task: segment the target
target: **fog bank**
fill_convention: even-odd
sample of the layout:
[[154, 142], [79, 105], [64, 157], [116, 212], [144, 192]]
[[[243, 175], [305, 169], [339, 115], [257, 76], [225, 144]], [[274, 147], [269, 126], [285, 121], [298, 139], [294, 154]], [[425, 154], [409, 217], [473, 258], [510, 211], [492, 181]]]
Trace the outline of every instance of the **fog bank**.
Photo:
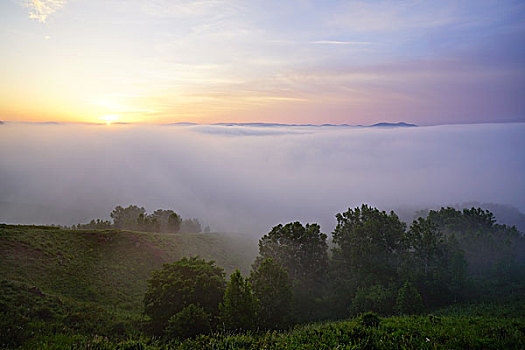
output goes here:
[[349, 207], [367, 203], [384, 209], [402, 207], [422, 208], [445, 204], [471, 201], [496, 202], [515, 206], [525, 212], [525, 124], [491, 124], [398, 128], [296, 127], [186, 126], [90, 125], [40, 125], [8, 123], [0, 126], [0, 222], [72, 224], [86, 222], [92, 218], [108, 218], [109, 212], [117, 205], [137, 204], [151, 211], [158, 208], [173, 209], [186, 218], [197, 217], [214, 230], [264, 234], [275, 224], [297, 220], [320, 223], [325, 232], [331, 231], [335, 222], [334, 215]]

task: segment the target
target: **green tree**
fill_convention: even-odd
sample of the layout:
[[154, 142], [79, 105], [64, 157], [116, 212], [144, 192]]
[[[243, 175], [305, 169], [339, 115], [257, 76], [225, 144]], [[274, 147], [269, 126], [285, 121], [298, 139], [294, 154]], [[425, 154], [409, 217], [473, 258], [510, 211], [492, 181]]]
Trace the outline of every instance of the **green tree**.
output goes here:
[[175, 233], [179, 232], [181, 224], [181, 217], [177, 214], [173, 212], [168, 217], [167, 223], [166, 226], [166, 232]]
[[180, 230], [181, 221], [181, 217], [176, 213], [172, 210], [157, 209], [151, 214], [151, 218], [153, 218], [157, 220], [159, 224], [159, 232], [163, 232], [176, 233]]
[[234, 330], [249, 330], [257, 327], [256, 320], [258, 305], [258, 301], [253, 292], [250, 281], [243, 278], [239, 270], [236, 270], [230, 277], [229, 281], [227, 284], [223, 302], [220, 306], [220, 313], [222, 322], [227, 329]]
[[397, 272], [403, 248], [402, 242], [406, 226], [393, 211], [389, 214], [363, 204], [361, 208], [357, 207], [341, 214], [336, 215], [337, 225], [333, 233], [333, 241], [336, 245], [334, 249], [334, 255], [353, 276], [355, 280], [359, 281], [359, 285], [371, 285], [379, 283], [385, 285], [397, 279]]
[[380, 284], [377, 284], [372, 286], [358, 288], [352, 302], [352, 309], [351, 307], [352, 314], [357, 314], [367, 312], [373, 312], [385, 315], [389, 315], [393, 312], [395, 301], [395, 296], [391, 287], [385, 287]]
[[[519, 253], [525, 246], [524, 236], [514, 227], [497, 224], [494, 216], [490, 211], [479, 208], [464, 209], [460, 211], [449, 207], [436, 211], [430, 210], [427, 219], [435, 224], [447, 236], [454, 236], [460, 249], [464, 250], [466, 259], [468, 263], [468, 273], [479, 278], [493, 278], [495, 272], [501, 271], [500, 267], [506, 266], [512, 270], [511, 264], [523, 264], [525, 260], [525, 255]], [[516, 276], [516, 280], [520, 280], [522, 276]]]
[[252, 271], [250, 278], [255, 295], [259, 301], [259, 306], [258, 325], [262, 328], [279, 328], [287, 326], [290, 317], [292, 296], [291, 284], [287, 273], [282, 266], [271, 259], [265, 259], [259, 265], [257, 269]]
[[136, 227], [135, 229], [140, 231], [149, 232], [160, 232], [160, 224], [157, 218], [151, 216], [146, 214], [141, 213], [138, 217], [137, 220]]
[[181, 223], [180, 228], [180, 232], [183, 233], [199, 233], [203, 230], [202, 229], [201, 225], [198, 219], [183, 219]]
[[210, 314], [206, 313], [203, 308], [192, 304], [190, 304], [169, 319], [167, 326], [164, 332], [168, 338], [188, 338], [196, 335], [210, 332], [211, 328], [210, 321]]
[[412, 223], [405, 236], [405, 248], [404, 261], [400, 270], [403, 278], [410, 280], [421, 293], [425, 305], [431, 307], [447, 304], [462, 289], [465, 278], [466, 262], [463, 258], [463, 252], [458, 248], [453, 236], [446, 237], [435, 223], [429, 219], [419, 218]]
[[79, 224], [75, 226], [73, 226], [73, 228], [80, 229], [108, 229], [113, 227], [113, 226], [110, 221], [106, 220], [96, 219], [97, 220], [92, 219], [88, 224]]
[[423, 303], [422, 298], [417, 289], [409, 282], [405, 282], [402, 288], [399, 289], [395, 307], [396, 311], [400, 314], [420, 314], [423, 310]]
[[445, 254], [446, 246], [445, 238], [437, 226], [432, 221], [421, 218], [414, 220], [409, 230], [405, 235], [405, 243], [409, 248], [408, 250], [411, 254], [412, 258], [410, 262], [411, 266], [416, 266], [421, 269], [423, 274], [428, 274], [439, 268], [440, 261]]
[[118, 206], [112, 211], [110, 215], [114, 222], [114, 226], [117, 228], [123, 229], [136, 230], [138, 221], [140, 215], [146, 215], [144, 207], [139, 207], [135, 205], [131, 205], [126, 208], [121, 207], [123, 206]]
[[308, 224], [304, 226], [298, 221], [284, 225], [280, 224], [272, 228], [270, 232], [262, 237], [259, 242], [259, 254], [253, 266], [255, 270], [259, 264], [267, 258], [271, 258], [285, 269], [289, 274], [292, 285], [293, 296], [292, 309], [294, 318], [299, 322], [306, 322], [322, 318], [326, 308], [323, 297], [325, 291], [328, 266], [328, 255], [327, 236], [320, 232], [319, 224]]
[[294, 222], [284, 225], [280, 224], [272, 228], [270, 232], [262, 237], [259, 241], [259, 255], [255, 263], [255, 268], [264, 260], [270, 258], [281, 265], [289, 274], [291, 281], [312, 281], [323, 278], [326, 274], [328, 262], [326, 235], [320, 232], [320, 228], [318, 224], [307, 224], [304, 226], [299, 222]]
[[151, 278], [148, 282], [148, 287], [144, 298], [145, 314], [151, 318], [151, 329], [156, 334], [160, 334], [166, 327], [169, 319], [174, 315], [180, 312], [187, 306], [193, 304], [200, 307], [213, 318], [218, 316], [219, 304], [223, 298], [225, 286], [225, 278], [223, 269], [216, 266], [213, 261], [206, 261], [197, 257], [183, 258], [171, 264], [165, 264], [161, 270], [154, 271]]

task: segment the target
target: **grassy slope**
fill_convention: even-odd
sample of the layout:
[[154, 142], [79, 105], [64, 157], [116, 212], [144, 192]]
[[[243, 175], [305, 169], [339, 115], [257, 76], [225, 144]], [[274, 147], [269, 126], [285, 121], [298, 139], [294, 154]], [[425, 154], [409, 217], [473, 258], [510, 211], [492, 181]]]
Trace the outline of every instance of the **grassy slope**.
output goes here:
[[[64, 230], [44, 227], [0, 225], [0, 328], [0, 333], [5, 332], [0, 345], [11, 347], [22, 345], [24, 349], [71, 349], [118, 349], [127, 348], [154, 349], [194, 349], [198, 348], [219, 349], [334, 349], [386, 349], [397, 348], [428, 349], [441, 348], [518, 349], [525, 348], [525, 305], [522, 296], [516, 296], [508, 303], [496, 306], [493, 302], [453, 306], [436, 312], [440, 317], [428, 316], [391, 317], [383, 319], [378, 328], [363, 327], [358, 319], [299, 326], [288, 332], [263, 332], [259, 334], [213, 334], [167, 345], [148, 339], [139, 340], [128, 331], [134, 328], [124, 320], [140, 312], [147, 278], [152, 270], [180, 257], [198, 254], [208, 259], [214, 259], [229, 272], [239, 266], [246, 272], [256, 253], [256, 241], [217, 234], [179, 235], [164, 235], [113, 230], [91, 231]], [[137, 340], [125, 341], [131, 337]]]
[[318, 349], [521, 349], [525, 348], [524, 319], [500, 319], [492, 317], [451, 317], [407, 316], [405, 317], [391, 317], [383, 319], [378, 327], [363, 327], [359, 319], [340, 322], [333, 322], [300, 326], [289, 332], [282, 333], [270, 332], [258, 335], [243, 334], [235, 335], [228, 335], [218, 334], [172, 344], [172, 348], [177, 349]]
[[206, 259], [212, 259], [227, 272], [232, 272], [236, 267], [246, 273], [256, 254], [257, 245], [255, 240], [227, 234], [161, 234], [134, 232], [115, 230], [67, 230], [49, 227], [0, 225], [0, 279], [21, 282], [31, 286], [35, 286], [45, 293], [56, 295], [77, 301], [88, 302], [132, 312], [140, 312], [147, 281], [152, 271], [161, 267], [163, 263], [172, 262], [184, 256], [199, 255]]
[[168, 349], [218, 349], [333, 349], [525, 349], [525, 320], [522, 315], [503, 318], [488, 315], [482, 316], [464, 316], [409, 316], [384, 318], [377, 327], [365, 327], [359, 318], [345, 321], [303, 325], [286, 332], [262, 332], [257, 334], [247, 333], [234, 334], [220, 333], [200, 336], [182, 341], [174, 341], [168, 344], [149, 339], [141, 339], [116, 341], [104, 337], [89, 335], [67, 335], [46, 333], [25, 344], [24, 349], [68, 349], [72, 348], [83, 349], [106, 349], [110, 350], [127, 349], [159, 350]]

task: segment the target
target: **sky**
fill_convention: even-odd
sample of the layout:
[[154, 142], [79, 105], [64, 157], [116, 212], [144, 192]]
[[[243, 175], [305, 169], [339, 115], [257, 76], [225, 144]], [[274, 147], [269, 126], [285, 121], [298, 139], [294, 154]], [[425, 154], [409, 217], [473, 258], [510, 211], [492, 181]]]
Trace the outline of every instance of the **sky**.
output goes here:
[[109, 125], [7, 123], [0, 126], [0, 222], [30, 224], [70, 224], [86, 223], [95, 218], [108, 219], [112, 209], [118, 205], [127, 206], [131, 204], [142, 206], [150, 213], [157, 209], [173, 209], [184, 218], [197, 218], [214, 231], [265, 234], [275, 225], [295, 221], [320, 223], [323, 232], [330, 233], [335, 225], [335, 214], [365, 203], [384, 210], [395, 209], [398, 214], [405, 212], [469, 202], [496, 203], [514, 206], [525, 214], [525, 136], [525, 123], [464, 124], [405, 128], [323, 127], [253, 127], [204, 125], [182, 126], [150, 125]]
[[0, 6], [0, 121], [110, 123], [159, 123], [273, 122], [299, 124], [317, 124], [330, 123], [367, 124], [402, 121], [423, 125], [516, 122], [525, 122], [525, 2], [498, 0], [389, 1], [229, 0], [2, 0]]

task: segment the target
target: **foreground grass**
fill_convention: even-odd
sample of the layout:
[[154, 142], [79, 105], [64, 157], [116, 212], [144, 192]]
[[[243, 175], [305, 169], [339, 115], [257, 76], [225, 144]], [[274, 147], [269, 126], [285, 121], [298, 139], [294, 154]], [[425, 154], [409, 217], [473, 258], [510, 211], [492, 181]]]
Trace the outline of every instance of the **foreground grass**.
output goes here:
[[507, 305], [501, 305], [507, 316], [491, 316], [492, 309], [483, 304], [451, 307], [440, 311], [442, 315], [409, 316], [382, 318], [377, 326], [369, 326], [359, 318], [337, 322], [330, 322], [298, 326], [288, 331], [251, 332], [243, 333], [220, 332], [185, 340], [148, 338], [141, 333], [142, 321], [139, 317], [126, 317], [91, 303], [83, 303], [42, 293], [38, 288], [30, 287], [18, 282], [2, 281], [0, 285], [0, 348], [41, 349], [149, 349], [153, 350], [176, 349], [525, 349], [525, 319], [521, 313], [523, 300], [515, 300]]
[[203, 335], [193, 339], [162, 344], [153, 340], [126, 340], [119, 342], [112, 342], [108, 338], [97, 336], [93, 337], [56, 335], [41, 337], [28, 344], [23, 348], [60, 349], [78, 348], [83, 349], [228, 349], [521, 349], [525, 348], [524, 321], [516, 319], [499, 319], [484, 317], [462, 317], [409, 316], [405, 317], [393, 317], [382, 319], [378, 327], [364, 327], [357, 318], [349, 321], [309, 325], [298, 327], [288, 332], [276, 332], [233, 334], [220, 333], [209, 335]]
[[358, 319], [344, 322], [319, 324], [300, 327], [288, 333], [266, 333], [262, 335], [239, 335], [225, 336], [220, 334], [212, 336], [203, 336], [197, 339], [173, 344], [173, 348], [188, 349], [202, 348], [215, 349], [348, 349], [393, 349], [397, 348], [416, 349], [454, 348], [461, 349], [485, 349], [489, 348], [500, 349], [523, 349], [525, 345], [525, 340], [523, 331], [524, 323], [517, 320], [502, 320], [486, 318], [454, 317], [437, 318], [433, 317], [390, 317], [382, 320], [378, 328], [361, 326]]

